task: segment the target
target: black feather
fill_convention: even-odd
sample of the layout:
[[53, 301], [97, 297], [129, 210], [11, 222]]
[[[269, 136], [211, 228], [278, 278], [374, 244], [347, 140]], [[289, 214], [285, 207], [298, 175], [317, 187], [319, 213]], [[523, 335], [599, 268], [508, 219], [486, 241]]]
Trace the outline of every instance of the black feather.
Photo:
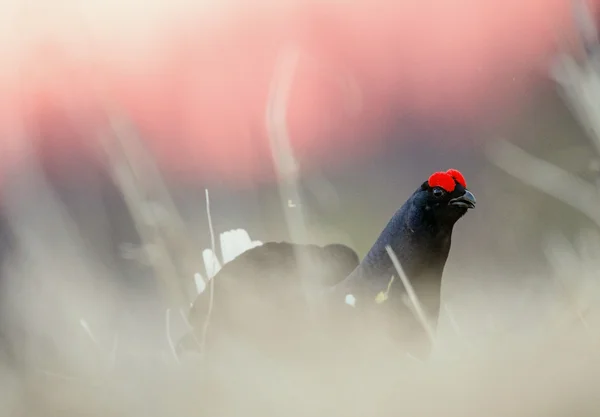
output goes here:
[[[223, 267], [214, 278], [214, 297], [209, 330], [211, 339], [215, 339], [226, 334], [234, 334], [245, 342], [274, 352], [280, 347], [298, 343], [301, 338], [301, 330], [307, 326], [307, 300], [305, 296], [305, 289], [315, 294], [340, 282], [352, 272], [359, 263], [359, 258], [355, 251], [343, 244], [332, 244], [324, 247], [308, 244], [295, 244], [284, 242], [268, 242], [243, 253]], [[193, 349], [197, 347], [197, 340], [206, 319], [209, 307], [208, 290], [198, 296], [192, 307], [189, 317], [190, 323], [196, 331], [196, 339], [189, 335], [181, 341], [181, 349]], [[270, 340], [265, 344], [260, 342], [274, 333], [277, 328], [277, 340]], [[299, 259], [307, 261], [301, 269], [299, 263]]]

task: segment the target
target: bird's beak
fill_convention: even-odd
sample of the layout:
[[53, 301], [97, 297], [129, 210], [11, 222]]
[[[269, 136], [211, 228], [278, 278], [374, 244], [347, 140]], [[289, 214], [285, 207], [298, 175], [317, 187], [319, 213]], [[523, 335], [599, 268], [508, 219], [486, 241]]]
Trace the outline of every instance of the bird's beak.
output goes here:
[[476, 204], [476, 199], [474, 195], [469, 191], [465, 189], [465, 193], [461, 196], [453, 199], [449, 201], [448, 205], [464, 208], [471, 209], [475, 208]]

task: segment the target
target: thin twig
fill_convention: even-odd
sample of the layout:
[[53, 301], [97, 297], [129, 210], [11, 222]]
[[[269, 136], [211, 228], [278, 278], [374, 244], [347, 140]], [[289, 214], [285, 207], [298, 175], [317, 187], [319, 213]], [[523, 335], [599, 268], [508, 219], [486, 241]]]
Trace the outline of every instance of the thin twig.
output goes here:
[[[214, 300], [214, 282], [215, 278], [214, 276], [210, 279], [209, 290], [209, 303], [207, 315], [204, 322], [201, 341], [201, 345], [202, 353], [204, 353], [205, 349], [207, 334], [209, 326], [213, 308]], [[213, 271], [215, 267], [216, 250], [215, 252], [215, 239], [210, 208], [210, 202], [208, 189], [205, 189], [206, 208], [210, 234], [211, 244], [211, 249], [213, 253]]]
[[386, 245], [386, 250], [391, 259], [394, 266], [406, 290], [413, 307], [413, 311], [426, 332], [433, 346], [435, 340], [435, 334], [419, 301], [408, 278], [404, 272], [398, 259], [392, 248], [388, 245]]

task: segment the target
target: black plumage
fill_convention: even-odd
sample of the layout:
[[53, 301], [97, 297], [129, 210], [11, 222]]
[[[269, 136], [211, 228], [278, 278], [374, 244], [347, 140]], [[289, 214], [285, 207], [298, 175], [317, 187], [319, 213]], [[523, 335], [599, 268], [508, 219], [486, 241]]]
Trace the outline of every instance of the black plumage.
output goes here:
[[[213, 340], [225, 334], [233, 335], [257, 346], [274, 351], [298, 343], [303, 337], [301, 331], [307, 322], [307, 306], [306, 292], [318, 294], [322, 291], [339, 283], [356, 268], [360, 260], [356, 252], [348, 246], [341, 244], [331, 244], [323, 247], [311, 244], [298, 244], [283, 242], [269, 242], [246, 251], [224, 266], [214, 278], [213, 305], [208, 336]], [[207, 290], [196, 298], [189, 315], [189, 321], [195, 331], [194, 337], [187, 334], [180, 342], [180, 350], [194, 350], [198, 348], [198, 343], [209, 309], [210, 299]], [[270, 338], [274, 331], [277, 337], [263, 344], [262, 340]], [[304, 261], [302, 269], [299, 265], [300, 260]]]
[[[211, 325], [216, 335], [220, 333], [258, 340], [270, 340], [261, 347], [296, 347], [309, 332], [306, 292], [316, 297], [320, 306], [327, 307], [317, 311], [328, 316], [319, 318], [350, 337], [375, 336], [375, 329], [391, 333], [405, 349], [419, 355], [423, 353], [424, 336], [406, 302], [405, 289], [386, 250], [387, 245], [395, 252], [419, 299], [435, 326], [439, 312], [442, 275], [450, 250], [453, 226], [471, 208], [475, 208], [475, 196], [467, 190], [464, 178], [456, 169], [441, 173], [435, 173], [419, 187], [393, 216], [361, 263], [352, 251], [342, 245], [319, 248], [315, 246], [280, 243], [269, 243], [248, 251], [225, 266], [215, 278], [215, 299]], [[197, 328], [206, 316], [208, 296], [200, 295], [192, 310], [190, 321]], [[299, 268], [294, 256], [294, 250], [302, 249], [305, 269]], [[356, 300], [353, 309], [346, 302], [349, 295]]]
[[[435, 329], [440, 309], [440, 300], [443, 271], [450, 251], [453, 226], [471, 208], [475, 208], [475, 197], [466, 187], [466, 183], [462, 175], [456, 170], [450, 170], [446, 173], [436, 173], [421, 185], [392, 217], [370, 250], [355, 270], [344, 280], [329, 291], [326, 297], [328, 306], [339, 307], [350, 293], [355, 299], [355, 308], [360, 313], [353, 315], [362, 319], [360, 331], [372, 328], [374, 319], [386, 332], [395, 333], [399, 338], [398, 343], [405, 343], [407, 350], [416, 355], [423, 356], [423, 345], [427, 340], [421, 324], [416, 321], [403, 285], [386, 250], [389, 245], [396, 255], [432, 325]], [[388, 326], [382, 325], [381, 321], [387, 321]]]

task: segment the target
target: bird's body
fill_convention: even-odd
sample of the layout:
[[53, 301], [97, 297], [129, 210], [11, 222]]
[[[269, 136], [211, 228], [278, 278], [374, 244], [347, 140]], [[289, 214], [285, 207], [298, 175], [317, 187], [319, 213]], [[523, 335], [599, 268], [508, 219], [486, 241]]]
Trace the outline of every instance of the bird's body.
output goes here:
[[[291, 269], [281, 270], [277, 265], [289, 268], [291, 264], [272, 262], [260, 264], [259, 260], [277, 256], [274, 245], [286, 245], [281, 243], [256, 248], [235, 260], [215, 277], [215, 284], [223, 280], [223, 285], [215, 286], [215, 294], [223, 290], [223, 297], [232, 300], [227, 294], [234, 292], [245, 296], [234, 302], [241, 305], [228, 305], [226, 301], [215, 301], [215, 310], [220, 302], [220, 309], [234, 311], [233, 317], [245, 319], [260, 311], [269, 313], [257, 316], [268, 322], [270, 314], [276, 314], [278, 320], [285, 318], [283, 327], [272, 327], [272, 332], [306, 326], [305, 316], [307, 316], [305, 290], [321, 292], [320, 301], [325, 307], [323, 320], [341, 333], [356, 340], [365, 339], [364, 335], [390, 334], [409, 351], [420, 355], [427, 340], [406, 299], [406, 291], [386, 250], [388, 246], [393, 250], [431, 321], [435, 324], [439, 312], [442, 274], [449, 254], [454, 224], [471, 208], [475, 207], [475, 198], [467, 189], [463, 176], [456, 169], [445, 172], [435, 173], [419, 187], [393, 216], [363, 260], [352, 268], [350, 263], [343, 264], [349, 269], [344, 279], [343, 269], [338, 268], [336, 278], [327, 282], [312, 275], [329, 261], [308, 250], [309, 271], [298, 269], [295, 263]], [[259, 269], [250, 270], [245, 265], [250, 258]], [[252, 326], [243, 325], [236, 332], [248, 332]], [[349, 295], [355, 300], [352, 308], [345, 303]], [[228, 322], [228, 332], [235, 328]], [[288, 333], [282, 331], [281, 337], [289, 337]], [[308, 285], [302, 288], [303, 279]], [[199, 314], [193, 311], [192, 316]]]
[[[260, 246], [247, 250], [232, 261], [224, 265], [214, 279], [213, 304], [210, 321], [209, 334], [213, 339], [233, 334], [248, 343], [254, 343], [264, 349], [268, 347], [274, 351], [300, 342], [302, 330], [308, 325], [309, 318], [307, 314], [307, 291], [316, 294], [342, 281], [359, 263], [359, 257], [350, 247], [340, 244], [333, 244], [322, 247], [310, 244], [296, 244], [284, 242], [268, 242]], [[192, 307], [189, 317], [190, 323], [195, 330], [202, 329], [207, 316], [210, 302], [207, 291], [198, 297]], [[273, 335], [278, 336], [264, 344], [259, 342]], [[188, 346], [196, 341], [188, 337], [186, 341]], [[303, 268], [299, 267], [299, 260], [305, 261]]]

